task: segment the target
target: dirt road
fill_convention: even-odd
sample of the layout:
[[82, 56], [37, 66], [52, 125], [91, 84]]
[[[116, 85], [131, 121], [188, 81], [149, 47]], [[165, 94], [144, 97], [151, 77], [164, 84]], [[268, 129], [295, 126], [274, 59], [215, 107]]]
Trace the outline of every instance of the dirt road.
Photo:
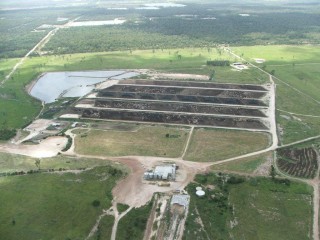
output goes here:
[[46, 43], [48, 43], [53, 35], [61, 28], [62, 28], [66, 25], [78, 19], [79, 18], [75, 18], [64, 25], [58, 25], [52, 30], [33, 47], [26, 55], [19, 60], [19, 61], [13, 68], [10, 72], [4, 79], [4, 80], [0, 82], [0, 88], [7, 80], [11, 79], [10, 78], [16, 71], [25, 61], [32, 53], [44, 47]]

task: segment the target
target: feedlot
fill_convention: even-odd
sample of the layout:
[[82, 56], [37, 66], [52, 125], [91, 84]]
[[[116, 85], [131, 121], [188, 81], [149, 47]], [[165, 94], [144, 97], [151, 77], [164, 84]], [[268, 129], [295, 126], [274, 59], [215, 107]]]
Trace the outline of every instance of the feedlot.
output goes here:
[[223, 98], [236, 98], [255, 99], [259, 99], [265, 96], [266, 92], [261, 92], [241, 90], [212, 89], [204, 88], [180, 87], [156, 86], [150, 86], [128, 85], [114, 85], [107, 89], [108, 92], [123, 92], [138, 93], [143, 94], [141, 93], [154, 94], [166, 94], [166, 95], [170, 94], [174, 95], [201, 96], [213, 96]]
[[141, 110], [155, 110], [162, 111], [183, 112], [190, 113], [227, 115], [249, 116], [256, 117], [266, 117], [265, 113], [258, 109], [243, 108], [235, 107], [225, 107], [208, 104], [185, 103], [181, 102], [161, 102], [147, 101], [147, 102], [132, 100], [124, 100], [102, 99], [97, 99], [94, 104], [95, 107], [104, 108], [134, 109]]
[[260, 130], [266, 131], [269, 129], [268, 108], [268, 97], [269, 92], [267, 87], [256, 85], [222, 84], [208, 82], [145, 80], [123, 80], [116, 84], [104, 89], [98, 90], [94, 95], [79, 101], [71, 112], [81, 115], [79, 117], [88, 118], [127, 121], [188, 125], [206, 126], [243, 129]]

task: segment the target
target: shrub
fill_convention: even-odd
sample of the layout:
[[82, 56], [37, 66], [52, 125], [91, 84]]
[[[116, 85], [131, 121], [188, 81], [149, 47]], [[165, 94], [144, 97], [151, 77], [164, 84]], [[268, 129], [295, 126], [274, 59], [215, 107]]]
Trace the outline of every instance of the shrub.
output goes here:
[[92, 206], [96, 207], [100, 206], [100, 201], [99, 200], [95, 200], [92, 202]]

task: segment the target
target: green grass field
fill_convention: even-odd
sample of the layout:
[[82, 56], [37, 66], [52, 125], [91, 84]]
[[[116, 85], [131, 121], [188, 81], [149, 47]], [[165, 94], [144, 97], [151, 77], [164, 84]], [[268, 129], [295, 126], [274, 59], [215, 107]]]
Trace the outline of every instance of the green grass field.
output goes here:
[[119, 222], [118, 226], [116, 239], [119, 240], [129, 239], [132, 240], [139, 240], [143, 239], [145, 228], [146, 230], [147, 223], [152, 207], [152, 201], [146, 205], [139, 208], [134, 208], [127, 213]]
[[91, 240], [109, 239], [111, 238], [113, 223], [114, 225], [114, 216], [106, 215], [108, 216], [104, 216], [101, 220], [96, 233], [89, 239]]
[[[301, 116], [294, 116], [294, 117], [289, 114], [283, 113], [279, 113], [281, 114], [278, 114], [277, 120], [283, 130], [283, 135], [280, 136], [281, 143], [284, 144], [291, 143], [303, 139], [314, 136], [320, 135], [320, 118], [307, 117]], [[285, 116], [286, 118], [282, 117]]]
[[5, 76], [11, 71], [14, 66], [19, 60], [20, 59], [15, 58], [10, 58], [8, 59], [0, 59], [0, 83], [3, 79], [4, 81]]
[[[142, 126], [139, 130], [131, 132], [119, 131], [111, 131], [91, 130], [87, 133], [76, 137], [75, 145], [76, 143], [75, 151], [80, 154], [103, 156], [131, 156], [135, 155], [148, 156], [179, 157], [182, 153], [188, 135], [189, 129], [159, 126]], [[172, 137], [165, 137], [167, 133]]]
[[272, 158], [272, 153], [265, 153], [267, 154], [263, 154], [252, 157], [242, 159], [222, 164], [217, 165], [213, 165], [211, 169], [215, 171], [230, 171], [235, 172], [252, 174], [253, 173], [257, 170], [259, 166], [266, 162], [270, 158]]
[[194, 131], [191, 140], [190, 144], [185, 157], [186, 160], [207, 162], [221, 160], [252, 152], [263, 149], [269, 146], [269, 135], [262, 133], [256, 133], [245, 131], [231, 130], [209, 129], [205, 129], [199, 128]]
[[239, 54], [243, 54], [243, 57], [251, 61], [254, 58], [261, 58], [266, 60], [265, 65], [283, 64], [290, 64], [293, 62], [298, 63], [315, 62], [319, 63], [320, 53], [320, 46], [314, 46], [310, 45], [302, 46], [277, 45], [276, 45], [271, 46], [254, 46], [234, 47], [230, 48], [236, 53]]
[[[112, 198], [111, 191], [115, 184], [115, 182], [123, 176], [123, 172], [118, 171], [115, 173], [113, 167], [107, 166], [95, 168], [78, 174], [70, 173], [60, 174], [56, 173], [50, 174], [35, 174], [22, 176], [6, 177], [0, 177], [0, 189], [1, 193], [0, 198], [1, 205], [0, 225], [1, 238], [7, 239], [85, 239], [93, 226], [98, 216], [102, 213], [102, 209], [110, 208]], [[95, 207], [91, 204], [94, 200], [98, 200], [101, 204]]]
[[[193, 183], [188, 185], [188, 189], [191, 196], [190, 208], [185, 232], [183, 240], [202, 239], [242, 239], [253, 240], [262, 239], [266, 240], [281, 239], [299, 240], [304, 239], [311, 239], [312, 221], [312, 188], [302, 183], [292, 182], [288, 185], [265, 178], [249, 178], [233, 177], [240, 183], [234, 183], [224, 182], [225, 175], [217, 176], [214, 174], [205, 175], [197, 175], [195, 180], [200, 183], [197, 184]], [[204, 185], [213, 185], [216, 187], [212, 190], [206, 189], [206, 197], [200, 198], [195, 195], [195, 189], [201, 182]], [[204, 229], [199, 223], [199, 217], [203, 221]]]
[[[276, 105], [277, 109], [298, 114], [320, 116], [320, 76], [320, 46], [254, 46], [252, 47], [246, 47], [232, 48], [236, 53], [241, 54], [248, 60], [254, 62], [253, 58], [262, 58], [267, 61], [262, 64], [256, 64], [263, 68], [263, 65], [268, 72], [275, 71], [275, 76], [281, 80], [274, 79], [277, 85], [276, 92]], [[319, 124], [320, 126], [320, 118], [313, 118], [296, 115], [301, 120], [283, 120], [279, 115], [289, 115], [279, 111], [277, 120], [284, 131], [282, 138], [282, 143], [288, 143], [316, 135], [320, 133]]]

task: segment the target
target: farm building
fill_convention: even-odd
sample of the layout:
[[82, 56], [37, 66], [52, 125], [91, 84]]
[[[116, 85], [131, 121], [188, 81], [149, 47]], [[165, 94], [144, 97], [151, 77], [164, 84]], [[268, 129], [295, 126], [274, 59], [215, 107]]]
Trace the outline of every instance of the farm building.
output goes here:
[[176, 204], [184, 207], [185, 210], [189, 204], [190, 196], [188, 195], [173, 195], [173, 196], [171, 200], [171, 205], [172, 205]]
[[166, 165], [156, 166], [156, 168], [152, 171], [148, 171], [144, 173], [144, 179], [149, 180], [158, 180], [156, 179], [163, 180], [175, 180], [176, 176], [176, 164], [169, 164], [171, 165]]

